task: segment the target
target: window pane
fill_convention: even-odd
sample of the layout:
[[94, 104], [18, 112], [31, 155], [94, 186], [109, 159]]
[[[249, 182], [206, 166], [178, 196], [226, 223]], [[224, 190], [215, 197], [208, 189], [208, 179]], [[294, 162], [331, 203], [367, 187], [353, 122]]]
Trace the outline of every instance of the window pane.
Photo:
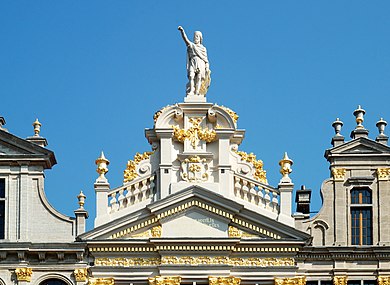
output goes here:
[[0, 198], [5, 198], [5, 179], [0, 179]]

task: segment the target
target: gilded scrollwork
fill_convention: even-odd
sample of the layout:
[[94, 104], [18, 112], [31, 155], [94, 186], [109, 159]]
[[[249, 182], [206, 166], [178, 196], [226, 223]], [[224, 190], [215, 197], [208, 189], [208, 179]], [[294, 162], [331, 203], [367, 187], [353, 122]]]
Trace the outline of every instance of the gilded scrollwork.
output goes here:
[[333, 284], [336, 285], [347, 285], [348, 279], [348, 277], [346, 276], [334, 276], [333, 279]]
[[275, 278], [275, 285], [305, 285], [306, 283], [306, 278], [302, 276], [298, 277], [288, 278]]
[[227, 112], [232, 119], [234, 123], [237, 123], [238, 118], [239, 118], [238, 114], [231, 109], [227, 107], [223, 106], [219, 106]]
[[88, 276], [88, 272], [87, 268], [79, 268], [74, 270], [73, 274], [75, 278], [76, 282], [83, 282], [87, 281]]
[[88, 281], [88, 285], [114, 285], [115, 283], [113, 278], [90, 278]]
[[390, 176], [390, 168], [378, 168], [377, 171], [378, 180], [389, 180]]
[[263, 161], [261, 160], [257, 160], [256, 155], [252, 153], [249, 153], [249, 154], [243, 151], [235, 151], [241, 158], [241, 160], [252, 164], [255, 170], [254, 175], [253, 175], [255, 179], [263, 183], [267, 184], [266, 172], [263, 168]]
[[390, 276], [378, 276], [377, 282], [378, 280], [378, 285], [390, 285]]
[[232, 276], [224, 277], [215, 277], [209, 276], [209, 285], [240, 285], [241, 279], [237, 277]]
[[332, 174], [334, 178], [335, 181], [344, 181], [345, 176], [346, 172], [346, 169], [344, 168], [333, 168], [332, 170]]
[[148, 278], [149, 282], [149, 285], [180, 285], [181, 281], [181, 277], [179, 276], [158, 276], [154, 277]]
[[151, 237], [158, 238], [160, 238], [162, 235], [162, 227], [163, 226], [159, 225], [154, 227], [150, 230], [151, 232]]
[[145, 152], [143, 153], [136, 153], [136, 154], [133, 159], [128, 161], [126, 169], [124, 171], [124, 182], [129, 182], [133, 180], [139, 176], [139, 175], [137, 172], [137, 166], [140, 162], [149, 158], [154, 152]]
[[161, 263], [161, 259], [159, 258], [96, 258], [95, 261], [95, 266], [100, 266], [115, 267], [119, 266], [120, 267], [144, 266], [153, 266], [160, 265]]
[[190, 128], [186, 129], [181, 129], [177, 126], [172, 126], [173, 128], [173, 135], [178, 141], [183, 143], [185, 140], [189, 140], [193, 149], [195, 149], [201, 140], [205, 141], [208, 143], [212, 142], [216, 140], [216, 134], [215, 130], [205, 129], [203, 129], [200, 125], [203, 119], [204, 118], [198, 117], [196, 118], [189, 118], [189, 122], [192, 126]]
[[24, 281], [29, 282], [31, 281], [32, 273], [33, 273], [32, 268], [16, 268], [15, 271], [15, 273], [17, 281]]
[[229, 226], [228, 231], [228, 237], [237, 238], [241, 238], [242, 236], [242, 231], [237, 228], [233, 226]]

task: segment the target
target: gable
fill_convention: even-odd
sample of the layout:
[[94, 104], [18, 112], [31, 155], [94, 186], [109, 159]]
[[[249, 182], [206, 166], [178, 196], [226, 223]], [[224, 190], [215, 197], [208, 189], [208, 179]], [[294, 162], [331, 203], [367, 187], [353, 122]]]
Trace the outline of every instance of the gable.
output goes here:
[[220, 195], [197, 186], [190, 187], [149, 205], [144, 209], [101, 226], [80, 236], [80, 240], [118, 240], [156, 237], [161, 238], [233, 238], [256, 238], [268, 240], [285, 240], [304, 241], [309, 239], [308, 235], [284, 224], [247, 209], [241, 205]]
[[8, 164], [14, 161], [33, 161], [36, 163], [44, 163], [45, 168], [50, 168], [57, 163], [53, 152], [36, 144], [20, 138], [14, 135], [4, 131], [0, 130], [0, 164]]
[[362, 155], [366, 154], [371, 155], [390, 155], [390, 147], [381, 143], [372, 140], [364, 137], [360, 137], [362, 138], [355, 139], [345, 143], [333, 148], [329, 149], [325, 152], [325, 157], [328, 158], [334, 155], [340, 156], [347, 155]]

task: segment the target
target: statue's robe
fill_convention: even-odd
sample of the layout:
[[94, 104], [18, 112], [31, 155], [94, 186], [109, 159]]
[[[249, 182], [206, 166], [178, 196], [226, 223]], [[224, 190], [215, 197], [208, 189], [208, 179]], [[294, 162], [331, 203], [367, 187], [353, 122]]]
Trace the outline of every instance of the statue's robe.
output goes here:
[[187, 70], [189, 75], [192, 71], [196, 74], [200, 74], [201, 78], [201, 79], [205, 79], [206, 75], [206, 63], [208, 63], [207, 52], [206, 48], [201, 44], [196, 44], [191, 42], [188, 46], [187, 49]]

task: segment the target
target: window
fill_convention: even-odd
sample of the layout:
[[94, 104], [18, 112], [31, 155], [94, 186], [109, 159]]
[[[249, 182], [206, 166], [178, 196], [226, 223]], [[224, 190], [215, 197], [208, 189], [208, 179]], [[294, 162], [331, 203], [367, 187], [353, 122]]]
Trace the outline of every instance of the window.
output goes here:
[[5, 237], [5, 179], [0, 179], [0, 239], [4, 239]]
[[40, 283], [39, 285], [67, 285], [64, 281], [56, 279], [49, 279], [47, 280], [46, 280]]
[[372, 245], [372, 199], [371, 190], [367, 188], [354, 188], [351, 192], [351, 235], [352, 239], [351, 241], [352, 245]]

